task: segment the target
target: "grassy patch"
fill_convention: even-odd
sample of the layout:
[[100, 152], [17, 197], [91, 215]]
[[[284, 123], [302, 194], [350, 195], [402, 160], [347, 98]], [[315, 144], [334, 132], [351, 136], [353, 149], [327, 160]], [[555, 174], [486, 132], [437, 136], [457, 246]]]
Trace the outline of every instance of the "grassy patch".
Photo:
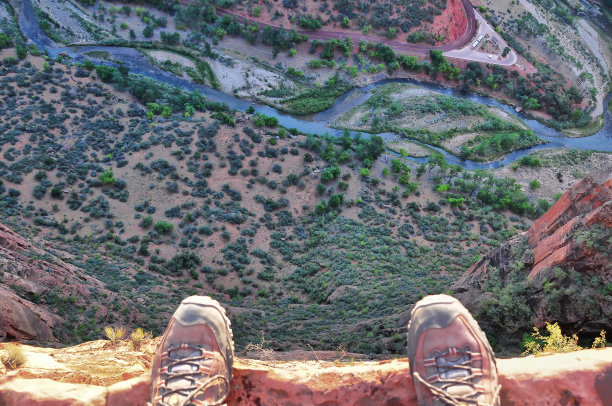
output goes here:
[[174, 53], [190, 60], [195, 64], [195, 69], [190, 67], [183, 67], [176, 63], [171, 63], [172, 67], [165, 63], [161, 63], [150, 57], [151, 62], [164, 70], [168, 70], [175, 74], [180, 76], [179, 70], [180, 66], [184, 72], [191, 77], [194, 82], [200, 84], [208, 84], [215, 89], [219, 89], [220, 86], [210, 65], [204, 60], [202, 55], [197, 51], [177, 45], [171, 45], [160, 43], [143, 42], [136, 44], [140, 51], [147, 49], [166, 51]]
[[[594, 134], [598, 132], [604, 126], [605, 122], [604, 116], [603, 114], [595, 118], [585, 126], [562, 130], [563, 134], [569, 137], [576, 138], [589, 136]], [[610, 108], [610, 102], [607, 107]]]
[[298, 95], [284, 101], [281, 109], [291, 114], [302, 115], [307, 115], [323, 111], [329, 108], [335, 103], [336, 99], [350, 89], [350, 85], [340, 85], [338, 86], [328, 86], [308, 89]]
[[85, 54], [93, 58], [105, 60], [111, 60], [110, 55], [111, 54], [107, 51], [90, 51]]
[[505, 155], [515, 150], [531, 147], [546, 142], [530, 131], [525, 130], [517, 132], [503, 132], [490, 135], [478, 135], [463, 145], [461, 151], [463, 156], [475, 160], [491, 160]]
[[9, 343], [3, 348], [6, 353], [1, 360], [7, 369], [16, 369], [22, 366], [26, 362], [26, 357], [24, 353], [22, 348], [17, 344], [13, 343]]

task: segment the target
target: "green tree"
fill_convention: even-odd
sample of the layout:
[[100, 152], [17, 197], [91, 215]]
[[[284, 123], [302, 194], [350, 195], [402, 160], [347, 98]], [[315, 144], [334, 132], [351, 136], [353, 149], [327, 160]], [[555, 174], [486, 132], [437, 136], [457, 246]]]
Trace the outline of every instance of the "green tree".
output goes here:
[[96, 65], [96, 73], [101, 80], [108, 83], [112, 82], [116, 73], [118, 72], [116, 68], [102, 65], [98, 65], [97, 67]]
[[539, 102], [536, 98], [531, 97], [524, 103], [524, 107], [528, 109], [531, 109], [536, 110], [540, 108], [541, 108], [541, 106]]

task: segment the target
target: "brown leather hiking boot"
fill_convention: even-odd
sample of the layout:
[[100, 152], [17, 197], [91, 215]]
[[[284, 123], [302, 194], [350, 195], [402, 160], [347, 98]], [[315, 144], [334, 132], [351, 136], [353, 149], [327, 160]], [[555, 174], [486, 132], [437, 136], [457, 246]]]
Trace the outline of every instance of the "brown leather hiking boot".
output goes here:
[[221, 405], [227, 396], [232, 376], [233, 358], [234, 354], [233, 339], [230, 322], [226, 316], [225, 311], [218, 302], [208, 297], [200, 296], [192, 296], [183, 300], [172, 317], [153, 360], [151, 386], [151, 406], [208, 406]]
[[420, 406], [435, 406], [442, 405], [463, 406], [461, 405], [499, 406], [499, 389], [495, 357], [486, 337], [472, 316], [458, 300], [446, 295], [431, 295], [417, 302], [412, 312], [408, 330], [408, 352], [410, 367]]

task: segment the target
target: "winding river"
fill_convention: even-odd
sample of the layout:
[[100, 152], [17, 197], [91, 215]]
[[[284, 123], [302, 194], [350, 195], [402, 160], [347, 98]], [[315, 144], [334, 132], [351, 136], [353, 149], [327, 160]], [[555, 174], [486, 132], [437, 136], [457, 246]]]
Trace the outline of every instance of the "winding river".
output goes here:
[[[426, 146], [442, 153], [449, 164], [457, 164], [466, 169], [487, 168], [496, 168], [514, 161], [536, 150], [550, 148], [574, 148], [608, 152], [612, 152], [612, 115], [607, 107], [611, 94], [606, 97], [604, 107], [604, 125], [595, 135], [579, 138], [570, 138], [555, 130], [515, 112], [511, 107], [497, 102], [492, 99], [472, 94], [462, 94], [455, 90], [433, 85], [418, 83], [407, 79], [385, 80], [360, 88], [354, 88], [339, 98], [333, 106], [327, 110], [310, 116], [294, 116], [279, 111], [271, 107], [246, 101], [204, 86], [198, 85], [162, 70], [151, 64], [147, 58], [132, 48], [122, 47], [90, 46], [60, 47], [45, 35], [38, 23], [30, 0], [24, 0], [19, 15], [19, 26], [24, 35], [41, 49], [46, 51], [53, 57], [64, 51], [76, 60], [82, 61], [87, 58], [87, 53], [94, 51], [106, 51], [113, 59], [121, 61], [134, 73], [144, 75], [168, 84], [176, 86], [188, 91], [198, 90], [211, 100], [224, 103], [234, 109], [244, 111], [250, 106], [254, 106], [256, 111], [278, 118], [280, 124], [288, 128], [295, 128], [307, 133], [338, 135], [342, 131], [328, 127], [328, 123], [335, 117], [369, 98], [375, 88], [389, 82], [405, 82], [443, 94], [470, 100], [478, 104], [497, 107], [514, 116], [518, 117], [540, 137], [548, 141], [548, 143], [515, 151], [507, 155], [501, 160], [488, 163], [480, 163], [460, 158], [434, 146]], [[378, 134], [387, 139], [396, 139], [398, 135], [391, 133]], [[410, 158], [418, 162], [426, 161], [426, 159]], [[103, 60], [98, 62], [109, 64]]]

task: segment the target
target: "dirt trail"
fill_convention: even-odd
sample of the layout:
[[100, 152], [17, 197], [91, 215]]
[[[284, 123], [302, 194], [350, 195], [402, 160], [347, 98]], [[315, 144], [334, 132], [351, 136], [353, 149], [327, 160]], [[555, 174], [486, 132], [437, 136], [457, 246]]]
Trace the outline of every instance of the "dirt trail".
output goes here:
[[[455, 40], [447, 44], [440, 46], [417, 45], [371, 35], [367, 35], [359, 33], [319, 30], [295, 30], [301, 34], [307, 34], [309, 38], [322, 40], [351, 38], [354, 43], [360, 40], [364, 40], [375, 43], [380, 42], [391, 47], [396, 51], [400, 51], [423, 55], [428, 54], [430, 50], [435, 49], [446, 51], [463, 48], [467, 44], [468, 44], [474, 35], [478, 26], [473, 7], [469, 0], [461, 0], [465, 12], [467, 17], [467, 26], [465, 32]], [[230, 10], [217, 7], [217, 12], [222, 15], [231, 15], [235, 16], [238, 22], [242, 23], [251, 21], [243, 16], [237, 15]], [[266, 26], [277, 29], [282, 27], [276, 25], [260, 22], [257, 23], [264, 28]], [[180, 0], [181, 5], [187, 5], [193, 1], [190, 0]]]

